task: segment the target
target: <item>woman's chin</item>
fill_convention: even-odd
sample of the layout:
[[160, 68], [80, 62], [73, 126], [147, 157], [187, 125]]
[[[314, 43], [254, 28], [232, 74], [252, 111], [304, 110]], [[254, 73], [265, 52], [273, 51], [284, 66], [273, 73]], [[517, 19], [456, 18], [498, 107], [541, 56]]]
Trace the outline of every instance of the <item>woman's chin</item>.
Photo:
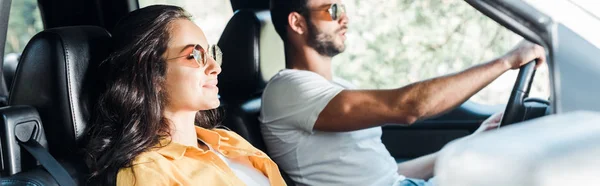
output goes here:
[[207, 105], [209, 108], [206, 110], [218, 108], [220, 105], [220, 101], [217, 97], [216, 99], [210, 101]]

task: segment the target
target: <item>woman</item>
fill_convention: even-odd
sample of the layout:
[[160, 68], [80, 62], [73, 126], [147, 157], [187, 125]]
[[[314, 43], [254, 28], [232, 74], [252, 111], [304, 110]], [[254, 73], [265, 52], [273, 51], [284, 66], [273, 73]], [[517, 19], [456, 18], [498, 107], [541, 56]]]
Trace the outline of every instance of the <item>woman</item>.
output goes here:
[[156, 5], [147, 7], [131, 12], [118, 23], [113, 32], [114, 51], [103, 65], [107, 72], [106, 87], [98, 102], [96, 115], [92, 121], [93, 125], [88, 135], [90, 141], [86, 149], [89, 155], [87, 160], [92, 172], [88, 184], [107, 185], [260, 185], [285, 185], [276, 165], [273, 161], [238, 135], [229, 131], [215, 128], [218, 122], [216, 109], [219, 105], [217, 82], [217, 76], [220, 72], [221, 55], [218, 47], [209, 46], [202, 30], [191, 21], [187, 13], [181, 8], [173, 6]]

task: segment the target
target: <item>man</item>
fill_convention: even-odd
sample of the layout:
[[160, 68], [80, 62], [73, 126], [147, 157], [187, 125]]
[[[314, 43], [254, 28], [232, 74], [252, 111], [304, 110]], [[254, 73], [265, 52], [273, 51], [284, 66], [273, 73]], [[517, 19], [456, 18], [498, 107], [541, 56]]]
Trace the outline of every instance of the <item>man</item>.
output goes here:
[[[428, 155], [397, 165], [381, 141], [381, 125], [387, 123], [411, 124], [417, 121], [441, 114], [456, 107], [508, 70], [517, 68], [537, 58], [538, 66], [546, 61], [543, 47], [524, 41], [505, 55], [458, 73], [419, 82], [391, 90], [359, 90], [332, 81], [331, 58], [344, 51], [348, 19], [340, 0], [271, 0], [271, 15], [274, 26], [285, 43], [286, 59], [286, 68], [274, 76], [267, 85], [263, 93], [261, 116], [261, 129], [270, 155], [287, 174], [299, 185], [387, 185], [429, 185], [424, 179], [432, 178], [436, 154]], [[501, 116], [494, 116], [481, 127], [478, 131], [485, 130], [499, 121]]]

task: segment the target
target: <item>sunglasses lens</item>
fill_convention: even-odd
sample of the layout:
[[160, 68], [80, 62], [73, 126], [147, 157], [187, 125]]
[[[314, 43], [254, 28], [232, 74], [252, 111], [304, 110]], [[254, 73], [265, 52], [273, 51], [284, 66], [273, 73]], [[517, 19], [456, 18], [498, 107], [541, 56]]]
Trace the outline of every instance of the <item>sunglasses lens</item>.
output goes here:
[[332, 20], [336, 21], [340, 16], [339, 17], [340, 12], [339, 14], [339, 9], [337, 8], [339, 8], [337, 3], [335, 3], [331, 5], [331, 14]]
[[216, 45], [209, 45], [208, 50], [209, 51], [207, 51], [199, 45], [196, 45], [192, 53], [193, 56], [200, 66], [205, 66], [208, 62], [208, 57], [209, 57], [213, 58], [218, 65], [221, 66], [222, 62], [222, 53], [220, 48]]
[[204, 65], [206, 64], [205, 55], [206, 52], [205, 51], [200, 45], [196, 45], [194, 48], [193, 53], [193, 55], [195, 59], [199, 64], [200, 65]]
[[213, 58], [220, 67], [222, 64], [222, 53], [220, 48], [216, 45], [212, 45], [211, 49], [213, 50], [210, 52], [213, 57]]

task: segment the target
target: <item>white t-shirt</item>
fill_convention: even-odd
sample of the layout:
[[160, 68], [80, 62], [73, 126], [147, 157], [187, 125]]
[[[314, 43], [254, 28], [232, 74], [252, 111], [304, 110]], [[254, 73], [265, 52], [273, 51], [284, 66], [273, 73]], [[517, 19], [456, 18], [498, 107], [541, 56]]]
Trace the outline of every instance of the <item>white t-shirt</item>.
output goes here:
[[392, 185], [405, 178], [397, 173], [397, 164], [381, 141], [382, 132], [381, 127], [376, 127], [349, 132], [325, 132], [312, 129], [320, 113], [333, 97], [346, 88], [352, 88], [338, 83], [331, 82], [316, 73], [308, 71], [286, 69], [281, 71], [270, 80], [263, 93], [261, 113], [260, 117], [262, 134], [270, 156], [298, 185], [317, 185], [321, 186], [336, 185], [355, 185], [366, 186], [370, 185], [379, 186]]

